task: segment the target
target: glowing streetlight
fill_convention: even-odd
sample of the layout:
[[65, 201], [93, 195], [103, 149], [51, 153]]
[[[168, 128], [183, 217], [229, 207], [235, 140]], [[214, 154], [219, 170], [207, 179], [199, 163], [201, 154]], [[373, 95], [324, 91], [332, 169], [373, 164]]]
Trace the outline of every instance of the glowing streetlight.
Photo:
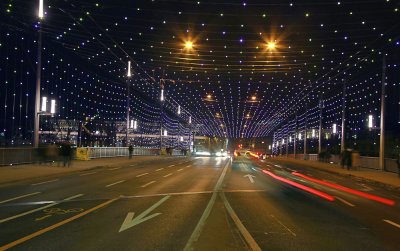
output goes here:
[[182, 106], [178, 105], [178, 109], [177, 114], [180, 115], [181, 113], [181, 107]]
[[43, 19], [44, 17], [44, 8], [43, 4], [44, 6], [43, 0], [39, 0], [39, 3], [38, 16], [39, 19]]
[[337, 124], [335, 124], [337, 123], [333, 124], [333, 129], [332, 127], [333, 134], [336, 134], [337, 132]]
[[127, 73], [127, 77], [131, 77], [132, 76], [131, 73], [131, 61], [128, 61], [128, 68]]
[[189, 41], [188, 41], [186, 42], [185, 43], [185, 48], [189, 50], [193, 48], [193, 42]]
[[374, 116], [370, 115], [368, 117], [368, 128], [373, 128], [373, 117]]
[[274, 42], [268, 42], [267, 45], [267, 49], [270, 50], [275, 50], [276, 48], [276, 43]]

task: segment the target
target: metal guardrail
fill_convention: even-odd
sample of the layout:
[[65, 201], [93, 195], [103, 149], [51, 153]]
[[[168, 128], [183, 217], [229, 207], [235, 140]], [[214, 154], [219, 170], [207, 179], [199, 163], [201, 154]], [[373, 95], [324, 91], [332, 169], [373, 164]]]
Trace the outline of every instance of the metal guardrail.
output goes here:
[[[379, 158], [377, 157], [360, 156], [360, 167], [377, 170], [381, 170], [379, 168]], [[396, 159], [385, 158], [385, 171], [397, 173], [398, 171], [396, 160]], [[296, 154], [296, 159], [304, 159], [312, 161], [318, 161], [318, 154], [307, 154], [305, 159], [303, 154]], [[332, 155], [328, 162], [330, 162], [338, 164], [340, 163], [340, 156], [338, 155]], [[294, 158], [294, 154], [289, 154], [288, 158]]]
[[[37, 149], [26, 147], [28, 148], [0, 148], [0, 166], [4, 166], [24, 164], [35, 163], [41, 161]], [[90, 159], [99, 158], [103, 158], [125, 156], [129, 155], [128, 147], [87, 147]], [[156, 148], [133, 148], [133, 155], [140, 156], [148, 156], [159, 155], [160, 151]], [[173, 156], [181, 156], [182, 154], [180, 150], [173, 150]], [[51, 161], [56, 159], [47, 159], [47, 161]], [[45, 149], [42, 150], [45, 151]]]
[[[106, 158], [111, 157], [128, 156], [129, 154], [128, 147], [87, 147], [89, 150], [89, 158]], [[133, 151], [133, 155], [147, 155], [145, 156], [158, 155], [159, 153], [159, 149], [143, 148], [134, 148]]]

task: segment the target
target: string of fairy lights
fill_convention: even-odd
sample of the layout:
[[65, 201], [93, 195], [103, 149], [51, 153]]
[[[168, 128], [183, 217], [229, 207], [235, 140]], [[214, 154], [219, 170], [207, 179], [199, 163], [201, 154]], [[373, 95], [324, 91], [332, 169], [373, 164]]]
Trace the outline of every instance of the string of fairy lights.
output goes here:
[[[161, 117], [170, 136], [189, 135], [191, 125], [198, 125], [198, 135], [238, 138], [264, 137], [274, 134], [274, 144], [290, 137], [296, 138], [295, 131], [307, 128], [313, 140], [319, 123], [319, 100], [324, 99], [323, 129], [340, 131], [342, 112], [342, 84], [346, 82], [347, 125], [352, 137], [368, 127], [369, 114], [374, 118], [374, 127], [378, 126], [380, 99], [381, 58], [383, 51], [387, 56], [387, 84], [392, 87], [399, 86], [398, 75], [399, 21], [398, 5], [393, 1], [325, 1], [320, 3], [280, 1], [266, 2], [246, 1], [234, 3], [221, 1], [194, 1], [150, 0], [121, 4], [117, 2], [84, 0], [75, 3], [44, 0], [44, 21], [40, 24], [44, 34], [42, 94], [57, 100], [57, 109], [54, 118], [46, 118], [46, 126], [61, 120], [83, 121], [88, 117], [97, 119], [97, 126], [125, 123], [126, 114], [126, 81], [134, 88], [131, 93], [130, 116], [138, 125], [136, 132], [155, 135], [159, 134]], [[33, 87], [35, 72], [37, 18], [33, 10], [37, 9], [37, 3], [27, 3], [21, 0], [9, 0], [1, 6], [2, 17], [0, 34], [1, 88], [5, 90], [0, 96], [4, 103], [2, 118], [3, 136], [14, 141], [23, 138], [28, 139], [33, 115]], [[161, 116], [160, 99], [160, 84], [165, 78], [164, 90], [165, 100], [162, 105], [165, 112]], [[127, 61], [132, 61], [133, 78], [126, 79]], [[124, 132], [124, 126], [116, 126], [109, 140], [115, 140], [115, 134]], [[148, 145], [157, 145], [156, 141], [149, 140]]]

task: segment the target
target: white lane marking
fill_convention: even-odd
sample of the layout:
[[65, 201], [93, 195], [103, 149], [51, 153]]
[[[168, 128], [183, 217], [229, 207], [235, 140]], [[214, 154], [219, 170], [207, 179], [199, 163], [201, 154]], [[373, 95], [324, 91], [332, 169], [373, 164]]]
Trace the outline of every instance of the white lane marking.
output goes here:
[[78, 176], [84, 176], [94, 174], [98, 172], [96, 171], [94, 172], [85, 173], [80, 175]]
[[153, 181], [149, 182], [141, 186], [142, 188], [146, 187], [151, 184], [155, 183], [157, 181]]
[[136, 164], [131, 164], [133, 165], [129, 165], [132, 167], [138, 165]]
[[107, 170], [109, 171], [116, 170], [122, 168], [120, 167], [117, 167], [113, 168]]
[[164, 177], [168, 177], [172, 175], [174, 173], [169, 173], [169, 174], [162, 176]]
[[37, 183], [31, 184], [33, 186], [44, 184], [58, 181], [60, 179], [53, 179], [55, 180], [51, 180]]
[[115, 185], [126, 181], [127, 180], [119, 180], [121, 181], [117, 181], [117, 182], [106, 185], [105, 187], [110, 187]]
[[225, 207], [239, 230], [251, 249], [252, 250], [262, 250], [240, 220], [239, 218], [233, 209], [230, 204], [227, 200], [224, 194], [225, 193], [220, 193], [220, 197], [221, 197], [224, 203]]
[[40, 193], [42, 192], [35, 192], [33, 193], [27, 194], [15, 197], [1, 201], [0, 200], [0, 204], [8, 202], [22, 198], [23, 198], [35, 195]]
[[176, 165], [173, 164], [169, 166], [167, 167], [174, 167]]
[[128, 212], [127, 216], [126, 217], [119, 230], [119, 232], [121, 232], [130, 228], [143, 222], [151, 219], [159, 215], [161, 215], [161, 213], [155, 213], [151, 215], [147, 215], [150, 213], [159, 206], [167, 200], [170, 196], [166, 196], [160, 200], [149, 208], [147, 209], [136, 217], [134, 218], [135, 213], [133, 212]]
[[185, 167], [191, 167], [193, 165], [188, 165]]
[[82, 196], [85, 194], [79, 194], [66, 198], [59, 202], [55, 202], [45, 206], [28, 211], [0, 220], [0, 223], [2, 223], [18, 218], [35, 212], [40, 211], [47, 208], [57, 205], [64, 201], [68, 201]]
[[362, 188], [363, 187], [365, 188], [361, 190], [365, 191], [373, 191], [374, 189], [364, 184], [361, 184]]
[[178, 172], [184, 170], [184, 168], [179, 169], [177, 170]]
[[338, 200], [347, 205], [353, 207], [355, 207], [355, 205], [339, 197], [335, 196]]
[[160, 169], [156, 169], [155, 171], [159, 171], [165, 169], [163, 168], [158, 168]]
[[382, 220], [385, 222], [394, 226], [398, 228], [400, 228], [400, 224], [394, 222], [389, 220]]
[[273, 215], [271, 214], [270, 216], [273, 218], [282, 226], [289, 232], [294, 236], [296, 237], [297, 236], [296, 233], [295, 233], [289, 228], [285, 225], [278, 219]]
[[208, 203], [200, 219], [190, 237], [184, 248], [184, 251], [188, 251], [193, 250], [194, 243], [197, 242], [204, 227], [206, 221], [210, 214], [212, 208], [215, 203], [218, 192], [221, 188], [222, 183], [225, 176], [230, 162], [231, 164], [231, 160], [228, 160], [216, 184], [214, 188], [214, 191], [209, 202]]
[[147, 173], [142, 173], [144, 174], [140, 174], [135, 177], [139, 177], [144, 176], [149, 174]]

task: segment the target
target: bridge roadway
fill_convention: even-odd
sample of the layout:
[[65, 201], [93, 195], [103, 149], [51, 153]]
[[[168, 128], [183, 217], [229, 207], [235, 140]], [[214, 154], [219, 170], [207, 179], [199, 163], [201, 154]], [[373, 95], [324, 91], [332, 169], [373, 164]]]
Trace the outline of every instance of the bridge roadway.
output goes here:
[[[398, 193], [324, 172], [292, 166], [277, 165], [270, 161], [261, 162], [242, 156], [232, 162], [230, 158], [204, 157], [187, 158], [181, 157], [145, 161], [133, 164], [128, 163], [112, 168], [106, 167], [47, 178], [39, 178], [0, 186], [0, 250], [215, 250], [397, 250], [400, 245], [400, 198]], [[344, 186], [349, 190], [341, 190], [324, 183]], [[378, 196], [367, 198], [361, 196], [353, 191]], [[303, 186], [313, 188], [305, 191]]]

